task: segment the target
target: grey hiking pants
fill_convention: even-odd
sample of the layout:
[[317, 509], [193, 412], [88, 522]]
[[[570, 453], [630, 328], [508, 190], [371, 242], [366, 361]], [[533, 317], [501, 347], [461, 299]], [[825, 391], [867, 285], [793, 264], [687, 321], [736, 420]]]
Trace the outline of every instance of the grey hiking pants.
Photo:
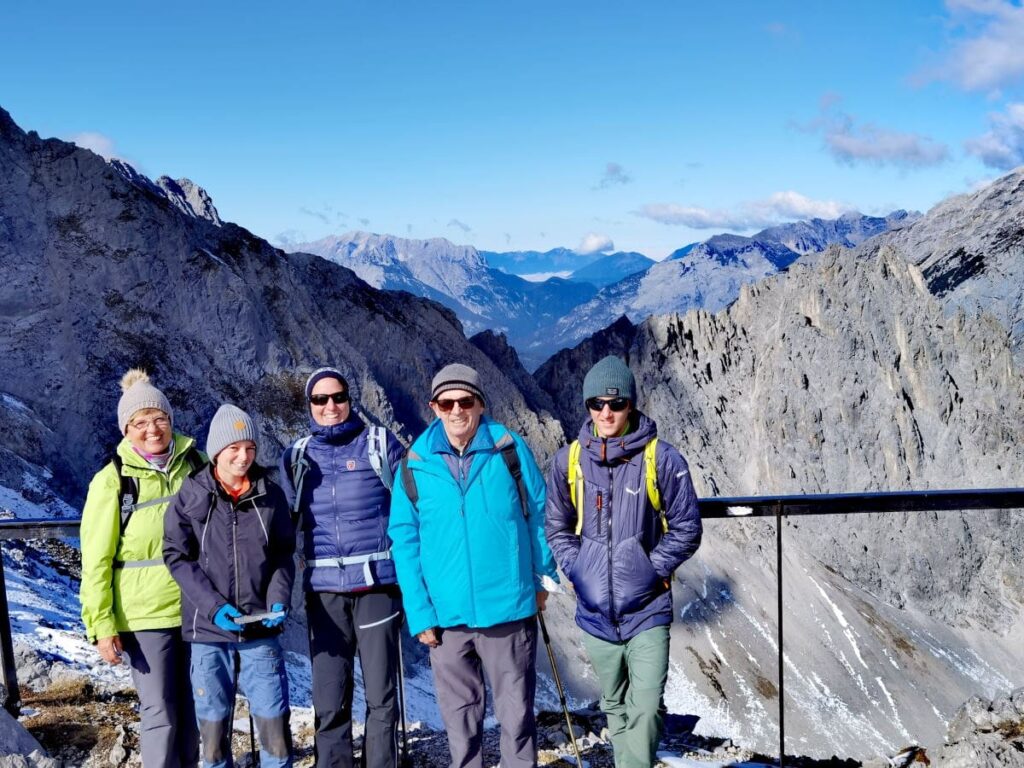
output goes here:
[[534, 703], [536, 687], [536, 652], [537, 626], [535, 616], [486, 628], [455, 627], [442, 629], [440, 646], [429, 650], [438, 703], [446, 729], [453, 768], [483, 768], [482, 743], [486, 696], [484, 678], [485, 672], [492, 689], [494, 711], [501, 728], [500, 747], [502, 768], [535, 768], [537, 760]]
[[306, 603], [312, 665], [312, 695], [315, 714], [315, 765], [319, 768], [352, 768], [352, 705], [354, 686], [354, 657], [358, 653], [363, 680], [366, 705], [364, 752], [366, 768], [395, 768], [397, 764], [397, 736], [398, 708], [396, 688], [398, 671], [399, 633], [402, 621], [400, 593], [395, 585], [364, 592], [344, 593], [312, 592], [306, 594]]
[[120, 633], [121, 642], [130, 664], [133, 681], [139, 697], [141, 757], [144, 768], [194, 768], [199, 761], [199, 738], [189, 675], [190, 661], [190, 646], [182, 640], [180, 628], [170, 628]]

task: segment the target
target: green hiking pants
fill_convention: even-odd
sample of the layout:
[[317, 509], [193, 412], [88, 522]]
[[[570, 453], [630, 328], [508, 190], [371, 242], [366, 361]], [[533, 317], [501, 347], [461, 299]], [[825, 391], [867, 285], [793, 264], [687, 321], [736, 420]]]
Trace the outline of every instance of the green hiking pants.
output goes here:
[[615, 768], [651, 768], [656, 762], [656, 753], [662, 733], [664, 714], [663, 694], [668, 675], [669, 625], [662, 625], [644, 631], [625, 642], [608, 642], [583, 632], [583, 641], [601, 685], [601, 706], [607, 717], [609, 732], [614, 752]]

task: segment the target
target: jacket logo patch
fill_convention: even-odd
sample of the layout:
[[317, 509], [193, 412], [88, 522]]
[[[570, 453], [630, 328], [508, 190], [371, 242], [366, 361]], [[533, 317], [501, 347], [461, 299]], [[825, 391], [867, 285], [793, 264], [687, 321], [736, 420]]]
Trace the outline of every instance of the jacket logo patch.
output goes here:
[[356, 469], [356, 461], [351, 459], [346, 461], [346, 470], [352, 471]]

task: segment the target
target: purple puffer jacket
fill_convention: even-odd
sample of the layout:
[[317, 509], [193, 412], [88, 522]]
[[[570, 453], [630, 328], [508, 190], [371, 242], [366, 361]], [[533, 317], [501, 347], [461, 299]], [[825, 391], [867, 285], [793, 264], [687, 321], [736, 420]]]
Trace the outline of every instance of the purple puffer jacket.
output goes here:
[[670, 578], [673, 571], [695, 553], [701, 541], [702, 526], [687, 462], [674, 447], [659, 440], [655, 457], [660, 495], [668, 524], [667, 534], [648, 499], [643, 449], [657, 434], [656, 423], [637, 411], [628, 435], [606, 439], [594, 436], [592, 421], [588, 419], [580, 430], [580, 468], [584, 477], [584, 521], [580, 537], [576, 535], [577, 513], [571, 502], [567, 479], [569, 446], [561, 448], [552, 464], [547, 483], [546, 536], [558, 563], [577, 593], [577, 624], [589, 634], [611, 642], [626, 640], [649, 628], [671, 623], [673, 617]]
[[[309, 466], [302, 483], [301, 516], [301, 549], [306, 565], [303, 572], [304, 591], [350, 592], [397, 583], [393, 559], [374, 560], [366, 565], [358, 563], [337, 567], [326, 565], [309, 566], [315, 561], [342, 558], [354, 558], [390, 550], [391, 542], [387, 534], [391, 495], [371, 466], [368, 453], [368, 430], [354, 411], [344, 423], [326, 427], [311, 421], [311, 437], [304, 452]], [[281, 456], [281, 481], [290, 505], [294, 499], [293, 472], [289, 465], [291, 450], [289, 445]], [[387, 453], [393, 473], [398, 474], [403, 448], [394, 435], [387, 431]], [[372, 584], [367, 582], [367, 568]]]

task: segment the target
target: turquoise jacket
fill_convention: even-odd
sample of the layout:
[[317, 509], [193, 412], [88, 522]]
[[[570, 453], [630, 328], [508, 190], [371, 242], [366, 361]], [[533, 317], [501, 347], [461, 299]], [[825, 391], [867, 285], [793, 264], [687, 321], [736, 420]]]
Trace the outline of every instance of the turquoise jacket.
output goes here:
[[[388, 531], [410, 632], [414, 635], [432, 627], [487, 627], [532, 616], [537, 612], [536, 592], [542, 590], [541, 578], [544, 574], [557, 581], [556, 567], [544, 534], [546, 484], [525, 441], [485, 414], [461, 462], [449, 444], [441, 421], [436, 419], [412, 445], [407, 459], [418, 497], [415, 506], [410, 500], [401, 471], [396, 473]], [[528, 510], [525, 516], [515, 483], [496, 445], [507, 444], [508, 437], [515, 442], [521, 466]], [[457, 481], [444, 455], [457, 467], [469, 465], [461, 482]]]

